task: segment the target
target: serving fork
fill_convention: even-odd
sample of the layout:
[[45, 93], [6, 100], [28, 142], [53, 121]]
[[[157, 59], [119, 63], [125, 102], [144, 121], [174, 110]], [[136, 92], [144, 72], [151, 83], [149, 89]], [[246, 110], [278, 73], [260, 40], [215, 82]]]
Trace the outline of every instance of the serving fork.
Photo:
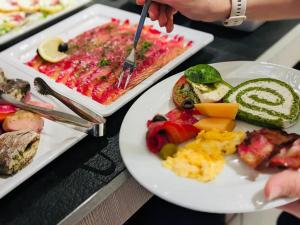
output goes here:
[[129, 71], [125, 82], [124, 89], [126, 89], [130, 80], [131, 77], [134, 69], [136, 66], [136, 49], [144, 24], [149, 8], [151, 4], [152, 0], [146, 0], [146, 1], [143, 7], [141, 15], [136, 32], [134, 38], [133, 47], [130, 53], [126, 59], [123, 65], [122, 71], [119, 77], [117, 87], [120, 88], [123, 80], [124, 79], [124, 75], [126, 71]]

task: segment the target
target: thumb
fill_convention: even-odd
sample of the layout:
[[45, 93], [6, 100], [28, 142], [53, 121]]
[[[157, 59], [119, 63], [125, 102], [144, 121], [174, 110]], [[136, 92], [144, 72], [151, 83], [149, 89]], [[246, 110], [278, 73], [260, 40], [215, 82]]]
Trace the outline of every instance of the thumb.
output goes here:
[[297, 171], [291, 170], [287, 170], [280, 173], [276, 174], [271, 177], [270, 178], [267, 183], [264, 190], [265, 196], [268, 200], [272, 200], [279, 197], [300, 197], [300, 173]]
[[299, 218], [300, 218], [300, 202], [298, 201], [294, 201], [296, 202], [293, 202], [289, 204], [279, 207], [278, 207], [279, 209], [289, 213]]

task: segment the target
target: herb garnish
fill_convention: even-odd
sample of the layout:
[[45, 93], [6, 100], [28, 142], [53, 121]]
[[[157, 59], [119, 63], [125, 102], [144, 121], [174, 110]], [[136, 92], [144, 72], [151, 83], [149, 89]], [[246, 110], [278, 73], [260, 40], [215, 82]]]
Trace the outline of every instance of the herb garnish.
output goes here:
[[188, 68], [184, 73], [186, 78], [190, 81], [194, 83], [203, 84], [213, 84], [217, 82], [221, 82], [222, 80], [220, 73], [213, 67], [205, 64], [198, 64], [198, 65]]
[[102, 58], [98, 63], [97, 65], [100, 67], [105, 66], [107, 66], [111, 64], [111, 61], [105, 58]]
[[153, 44], [152, 42], [145, 41], [141, 44], [141, 48], [139, 52], [138, 53], [138, 57], [143, 59], [145, 55], [145, 54]]

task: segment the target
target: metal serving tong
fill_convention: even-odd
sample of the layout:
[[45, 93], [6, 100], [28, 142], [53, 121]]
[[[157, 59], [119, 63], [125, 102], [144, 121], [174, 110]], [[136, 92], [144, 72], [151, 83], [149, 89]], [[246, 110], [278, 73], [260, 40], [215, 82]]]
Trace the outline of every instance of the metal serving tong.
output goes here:
[[13, 97], [2, 92], [0, 92], [0, 104], [7, 104], [12, 105], [18, 108], [26, 110], [37, 114], [41, 116], [50, 120], [69, 124], [74, 125], [74, 129], [81, 131], [96, 137], [100, 137], [104, 135], [105, 122], [101, 122], [97, 123], [89, 121], [74, 115], [54, 110], [44, 108], [27, 104], [14, 99]]
[[57, 92], [48, 85], [42, 78], [38, 77], [34, 79], [34, 85], [36, 89], [40, 94], [45, 95], [50, 95], [56, 98], [57, 99], [78, 115], [83, 118], [91, 122], [98, 123], [104, 123], [106, 122], [105, 118], [95, 113], [84, 106], [64, 96]]
[[127, 87], [129, 82], [132, 75], [133, 71], [136, 66], [136, 49], [144, 24], [149, 8], [151, 4], [152, 0], [146, 0], [145, 4], [144, 4], [139, 22], [134, 38], [133, 48], [130, 53], [128, 57], [126, 59], [123, 65], [123, 69], [118, 80], [118, 82], [117, 87], [120, 88], [124, 77], [125, 72], [129, 70], [125, 83], [124, 88], [125, 90]]

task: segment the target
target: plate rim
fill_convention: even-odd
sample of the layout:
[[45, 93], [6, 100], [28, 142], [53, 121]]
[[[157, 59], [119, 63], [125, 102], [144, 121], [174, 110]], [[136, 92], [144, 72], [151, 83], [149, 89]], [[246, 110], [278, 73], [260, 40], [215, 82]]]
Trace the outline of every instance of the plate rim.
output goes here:
[[[160, 193], [160, 192], [146, 184], [145, 180], [137, 177], [132, 167], [128, 166], [128, 162], [125, 156], [127, 151], [122, 147], [122, 140], [125, 128], [125, 122], [130, 113], [132, 108], [136, 107], [143, 97], [145, 95], [153, 89], [159, 84], [163, 82], [167, 82], [167, 80], [173, 77], [178, 76], [184, 72], [182, 71], [173, 75], [172, 75], [158, 83], [153, 86], [141, 95], [134, 103], [127, 112], [124, 118], [120, 129], [119, 142], [120, 153], [123, 161], [126, 167], [126, 168], [136, 181], [147, 190], [153, 194], [173, 204], [193, 210], [211, 213], [244, 213], [257, 212], [270, 209], [284, 205], [298, 200], [298, 198], [282, 198], [267, 202], [267, 207], [263, 203], [262, 207], [258, 207], [254, 209], [239, 209], [235, 210], [229, 209], [219, 210], [205, 209], [205, 207], [199, 208], [186, 203], [180, 203], [173, 199]], [[225, 62], [221, 62], [209, 64], [209, 65], [216, 66], [223, 64], [229, 65], [232, 64], [231, 67], [235, 67], [237, 65], [245, 64], [270, 65], [275, 67], [280, 68], [297, 71], [297, 73], [300, 73], [298, 70], [286, 66], [268, 62], [248, 61], [229, 61]], [[185, 179], [187, 178], [177, 177], [180, 179]]]

